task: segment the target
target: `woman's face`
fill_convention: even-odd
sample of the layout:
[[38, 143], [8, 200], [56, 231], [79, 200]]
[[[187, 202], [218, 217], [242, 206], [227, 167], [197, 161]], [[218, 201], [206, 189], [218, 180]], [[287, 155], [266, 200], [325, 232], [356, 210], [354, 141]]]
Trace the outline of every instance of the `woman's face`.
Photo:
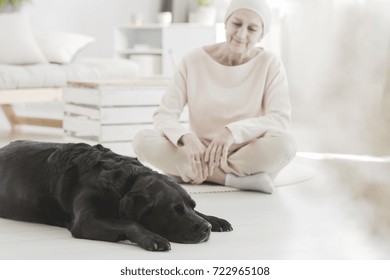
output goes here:
[[263, 24], [261, 19], [259, 15], [254, 12], [250, 10], [245, 9], [241, 9], [234, 12], [228, 19], [225, 26], [226, 32], [226, 39], [229, 49], [233, 52], [239, 54], [243, 54], [254, 47], [256, 43], [258, 43], [262, 37], [263, 31]]

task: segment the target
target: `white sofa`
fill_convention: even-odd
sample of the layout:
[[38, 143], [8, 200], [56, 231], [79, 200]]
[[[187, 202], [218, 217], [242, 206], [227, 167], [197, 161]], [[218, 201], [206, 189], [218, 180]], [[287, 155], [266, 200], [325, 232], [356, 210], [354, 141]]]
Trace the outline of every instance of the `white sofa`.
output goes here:
[[39, 64], [20, 66], [22, 65], [10, 65], [0, 64], [0, 105], [12, 128], [21, 124], [35, 125], [53, 127], [62, 127], [62, 120], [47, 119], [32, 117], [21, 117], [16, 115], [12, 105], [20, 103], [60, 101], [62, 97], [62, 90], [66, 85], [68, 81], [99, 80], [116, 79], [129, 79], [137, 76], [138, 70], [138, 65], [132, 61], [126, 60], [102, 59], [84, 59], [68, 64]]
[[62, 120], [47, 119], [32, 117], [22, 117], [16, 115], [13, 106], [20, 103], [61, 101], [62, 96], [62, 90], [70, 80], [74, 81], [108, 79], [127, 79], [136, 77], [138, 73], [138, 65], [131, 61], [123, 59], [77, 59], [77, 53], [93, 42], [94, 38], [79, 34], [59, 32], [33, 32], [30, 27], [26, 16], [21, 12], [13, 13], [0, 13], [0, 109], [2, 109], [12, 128], [20, 124], [36, 125], [52, 127], [62, 127]]

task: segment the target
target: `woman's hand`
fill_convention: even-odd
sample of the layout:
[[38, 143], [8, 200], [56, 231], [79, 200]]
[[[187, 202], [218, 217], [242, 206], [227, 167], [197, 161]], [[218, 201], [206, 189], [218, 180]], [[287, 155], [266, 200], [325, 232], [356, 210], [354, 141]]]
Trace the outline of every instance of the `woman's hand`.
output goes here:
[[209, 175], [209, 171], [207, 163], [206, 164], [204, 160], [204, 156], [206, 148], [195, 134], [191, 133], [192, 134], [186, 134], [182, 136], [181, 141], [188, 156], [191, 162], [193, 172], [197, 175], [197, 178], [190, 183], [194, 184], [199, 184], [205, 181]]
[[227, 161], [228, 152], [230, 147], [234, 142], [233, 136], [229, 129], [224, 128], [220, 135], [217, 136], [209, 145], [206, 150], [205, 155], [205, 162], [208, 163], [209, 174], [212, 175], [214, 171], [214, 169], [220, 165], [221, 161]]

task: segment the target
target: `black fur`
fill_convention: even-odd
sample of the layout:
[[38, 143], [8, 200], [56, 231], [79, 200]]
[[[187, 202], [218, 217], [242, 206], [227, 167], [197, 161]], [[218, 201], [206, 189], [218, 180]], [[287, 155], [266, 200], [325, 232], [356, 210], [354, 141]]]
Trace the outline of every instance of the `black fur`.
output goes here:
[[183, 243], [196, 243], [208, 240], [210, 231], [229, 231], [233, 229], [227, 221], [214, 217], [204, 215], [194, 210], [195, 203], [184, 189], [169, 177], [155, 172], [141, 164], [137, 159], [116, 154], [100, 145], [92, 146], [85, 144], [69, 144], [23, 141], [16, 141], [0, 149], [0, 217], [11, 219], [47, 224], [68, 228], [74, 237], [114, 242], [122, 240], [128, 240], [148, 250], [170, 250], [169, 241]]

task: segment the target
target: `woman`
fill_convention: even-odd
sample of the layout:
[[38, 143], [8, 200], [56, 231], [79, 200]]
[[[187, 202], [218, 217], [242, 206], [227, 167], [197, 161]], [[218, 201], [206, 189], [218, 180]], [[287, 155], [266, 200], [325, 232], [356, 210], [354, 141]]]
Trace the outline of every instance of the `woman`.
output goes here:
[[[295, 140], [288, 131], [291, 110], [289, 101], [287, 81], [282, 63], [271, 53], [255, 46], [270, 29], [271, 11], [265, 0], [233, 0], [228, 8], [225, 19], [226, 42], [203, 47], [195, 50], [185, 56], [176, 73], [154, 116], [155, 130], [145, 130], [138, 133], [133, 142], [134, 151], [140, 159], [146, 161], [168, 174], [181, 177], [182, 181], [197, 184], [206, 181], [242, 189], [272, 193], [274, 189], [273, 180], [280, 170], [288, 164], [296, 154]], [[183, 127], [178, 120], [186, 104], [188, 106], [190, 129]]]

